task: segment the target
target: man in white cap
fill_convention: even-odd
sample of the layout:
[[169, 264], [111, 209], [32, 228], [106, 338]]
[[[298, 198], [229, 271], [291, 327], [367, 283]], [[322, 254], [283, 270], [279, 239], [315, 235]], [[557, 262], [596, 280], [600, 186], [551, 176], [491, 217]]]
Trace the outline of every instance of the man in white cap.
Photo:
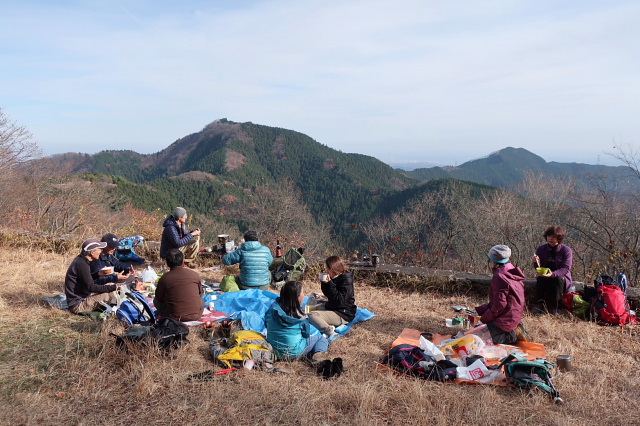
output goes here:
[[[486, 324], [491, 334], [494, 344], [513, 344], [519, 339], [518, 335], [526, 333], [521, 323], [526, 305], [524, 283], [525, 276], [521, 269], [508, 262], [511, 255], [511, 249], [505, 245], [496, 245], [491, 248], [488, 255], [493, 275], [489, 297], [489, 303], [476, 307], [476, 311], [481, 317], [481, 321]], [[522, 331], [517, 329], [521, 327]]]
[[199, 250], [199, 243], [200, 229], [198, 228], [190, 232], [188, 232], [185, 224], [187, 220], [187, 213], [185, 209], [181, 207], [176, 207], [171, 215], [166, 218], [163, 224], [164, 229], [162, 234], [160, 250], [160, 257], [165, 260], [168, 251], [174, 248], [178, 248], [183, 252], [185, 263], [193, 262]]
[[99, 259], [102, 249], [106, 247], [107, 243], [91, 238], [83, 242], [81, 252], [73, 261], [67, 271], [65, 278], [65, 291], [70, 312], [77, 313], [91, 311], [95, 311], [101, 306], [100, 302], [112, 304], [116, 304], [116, 296], [115, 291], [120, 284], [99, 285], [95, 283], [91, 273], [90, 262]]

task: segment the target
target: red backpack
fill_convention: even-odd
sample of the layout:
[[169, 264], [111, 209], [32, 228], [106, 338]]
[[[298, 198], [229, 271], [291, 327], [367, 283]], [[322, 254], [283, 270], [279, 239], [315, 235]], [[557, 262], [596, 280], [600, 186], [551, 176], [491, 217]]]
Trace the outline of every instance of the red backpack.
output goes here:
[[637, 324], [635, 316], [631, 315], [629, 306], [625, 292], [617, 285], [602, 285], [597, 288], [597, 295], [592, 304], [592, 310], [596, 319], [600, 322], [612, 325]]

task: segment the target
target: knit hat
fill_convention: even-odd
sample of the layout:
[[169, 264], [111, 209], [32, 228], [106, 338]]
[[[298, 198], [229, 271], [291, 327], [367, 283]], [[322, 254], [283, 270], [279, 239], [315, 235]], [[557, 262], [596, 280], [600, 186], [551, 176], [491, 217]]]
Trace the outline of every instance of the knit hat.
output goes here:
[[101, 242], [103, 242], [107, 243], [107, 246], [111, 248], [117, 248], [119, 245], [119, 240], [117, 236], [115, 234], [109, 233], [110, 234], [106, 234], [102, 237]]
[[108, 243], [98, 241], [96, 238], [91, 238], [86, 240], [85, 240], [82, 245], [82, 249], [84, 252], [88, 252], [92, 251], [96, 249], [101, 249], [106, 247]]
[[187, 214], [186, 209], [185, 209], [182, 207], [176, 207], [173, 211], [173, 216], [175, 219], [179, 219], [183, 217]]
[[489, 259], [494, 262], [498, 263], [503, 264], [508, 262], [511, 255], [511, 250], [508, 246], [504, 245], [495, 245], [489, 250], [488, 255]]

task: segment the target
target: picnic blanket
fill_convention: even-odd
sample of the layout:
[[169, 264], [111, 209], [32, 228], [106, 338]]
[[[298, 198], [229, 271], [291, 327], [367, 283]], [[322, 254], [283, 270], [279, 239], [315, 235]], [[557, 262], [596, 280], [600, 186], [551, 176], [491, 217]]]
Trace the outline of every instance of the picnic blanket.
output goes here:
[[[519, 341], [514, 345], [499, 345], [487, 346], [484, 356], [487, 364], [490, 365], [499, 364], [502, 357], [512, 353], [518, 353], [528, 360], [534, 360], [537, 358], [546, 358], [547, 354], [545, 346], [539, 343]], [[453, 383], [464, 384], [488, 384], [500, 386], [508, 386], [509, 384], [501, 370], [492, 370], [490, 375], [478, 380], [470, 380], [457, 378]], [[415, 346], [419, 346], [421, 331], [414, 329], [405, 328], [397, 338], [391, 343], [391, 348], [401, 344], [407, 344]], [[432, 343], [439, 345], [444, 341], [450, 339], [450, 335], [433, 334]], [[391, 367], [378, 363], [379, 366], [390, 369], [394, 371]], [[457, 355], [453, 355], [452, 358], [460, 357]]]
[[[279, 295], [269, 291], [256, 289], [225, 293], [218, 295], [214, 302], [216, 311], [222, 312], [228, 315], [232, 318], [241, 320], [244, 329], [257, 331], [264, 334], [266, 332], [265, 315], [271, 305]], [[364, 308], [357, 308], [356, 317], [350, 322], [335, 329], [337, 333], [336, 338], [348, 333], [354, 324], [374, 318], [375, 314]], [[316, 328], [312, 326], [312, 334], [320, 333]], [[303, 304], [303, 308], [308, 302], [309, 298], [305, 297]]]

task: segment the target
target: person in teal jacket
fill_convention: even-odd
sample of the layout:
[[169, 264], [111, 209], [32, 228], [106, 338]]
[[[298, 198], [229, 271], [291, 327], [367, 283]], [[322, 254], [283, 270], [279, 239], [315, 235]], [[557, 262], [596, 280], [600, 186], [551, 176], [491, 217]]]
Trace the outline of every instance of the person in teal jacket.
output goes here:
[[232, 252], [225, 255], [222, 259], [223, 264], [228, 265], [240, 264], [240, 274], [237, 278], [239, 288], [243, 290], [248, 289], [257, 289], [268, 290], [271, 282], [271, 273], [269, 269], [273, 261], [273, 256], [269, 248], [261, 244], [258, 240], [258, 234], [254, 231], [247, 231], [243, 237], [245, 241], [238, 250]]
[[304, 293], [302, 283], [298, 281], [287, 281], [281, 289], [280, 295], [266, 312], [265, 318], [267, 329], [267, 340], [274, 349], [277, 359], [282, 360], [295, 360], [300, 359], [308, 355], [312, 355], [312, 361], [321, 361], [325, 359], [329, 344], [328, 339], [321, 334], [310, 335], [310, 323], [301, 306], [304, 299]]

